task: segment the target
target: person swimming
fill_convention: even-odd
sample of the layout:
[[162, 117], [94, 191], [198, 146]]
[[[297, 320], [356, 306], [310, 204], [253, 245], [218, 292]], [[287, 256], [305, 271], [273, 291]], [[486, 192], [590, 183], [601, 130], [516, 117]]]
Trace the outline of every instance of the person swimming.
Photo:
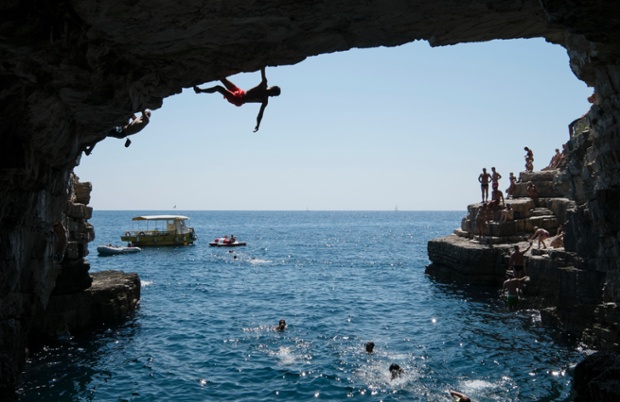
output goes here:
[[375, 345], [374, 342], [370, 341], [365, 344], [365, 349], [368, 354], [373, 353]]
[[389, 370], [391, 374], [392, 379], [394, 379], [400, 377], [404, 372], [404, 370], [397, 364], [393, 363], [389, 366]]
[[284, 331], [286, 328], [286, 321], [283, 319], [281, 319], [278, 324], [279, 325], [275, 327], [276, 332], [277, 331]]

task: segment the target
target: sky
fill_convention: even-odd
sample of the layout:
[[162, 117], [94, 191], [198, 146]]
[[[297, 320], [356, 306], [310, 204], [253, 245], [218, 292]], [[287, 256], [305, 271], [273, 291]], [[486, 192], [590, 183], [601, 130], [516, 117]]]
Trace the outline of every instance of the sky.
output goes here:
[[[282, 87], [282, 95], [270, 99], [259, 132], [253, 133], [260, 104], [231, 105], [218, 94], [195, 94], [191, 88], [164, 100], [162, 108], [153, 110], [150, 125], [132, 138], [131, 147], [125, 148], [123, 139], [108, 138], [98, 144], [90, 156], [83, 155], [75, 171], [81, 181], [93, 183], [90, 205], [97, 210], [353, 210], [461, 210], [481, 200], [478, 179], [483, 167], [495, 167], [502, 176], [499, 189], [507, 189], [509, 172], [519, 175], [524, 169], [524, 145], [533, 149], [536, 171], [546, 166], [557, 148], [568, 140], [568, 124], [588, 111], [587, 97], [593, 92], [570, 71], [567, 50], [539, 39], [478, 43], [432, 48], [423, 40], [392, 48], [359, 49], [312, 57], [292, 66], [266, 67], [268, 83]], [[228, 77], [240, 88], [249, 89], [260, 82], [259, 71]]]

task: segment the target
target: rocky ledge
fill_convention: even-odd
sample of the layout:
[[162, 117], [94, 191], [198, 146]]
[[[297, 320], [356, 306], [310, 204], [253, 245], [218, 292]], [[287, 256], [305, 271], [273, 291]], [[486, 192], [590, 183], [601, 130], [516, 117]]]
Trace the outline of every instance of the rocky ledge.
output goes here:
[[139, 304], [141, 284], [137, 274], [118, 271], [103, 271], [91, 274], [92, 284], [89, 288], [76, 293], [59, 295], [53, 295], [50, 299], [46, 312], [34, 325], [31, 334], [31, 343], [40, 343], [51, 337], [64, 333], [78, 331], [106, 325], [115, 325], [123, 322], [132, 316]]

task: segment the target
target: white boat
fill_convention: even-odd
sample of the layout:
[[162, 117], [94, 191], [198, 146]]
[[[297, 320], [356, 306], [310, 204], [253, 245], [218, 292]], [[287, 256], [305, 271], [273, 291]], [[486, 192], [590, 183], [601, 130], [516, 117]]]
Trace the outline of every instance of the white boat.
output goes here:
[[102, 245], [97, 247], [97, 252], [98, 250], [99, 255], [107, 256], [123, 254], [127, 254], [140, 252], [142, 250], [138, 247], [122, 246]]
[[220, 238], [216, 238], [214, 241], [209, 243], [209, 246], [216, 247], [229, 247], [246, 246], [246, 242], [239, 242], [234, 235], [229, 238], [230, 237], [226, 236]]
[[130, 243], [135, 246], [182, 246], [191, 245], [197, 238], [193, 227], [188, 226], [189, 217], [178, 215], [148, 215], [135, 217], [131, 220], [139, 227], [130, 231], [126, 231], [121, 238], [122, 242]]

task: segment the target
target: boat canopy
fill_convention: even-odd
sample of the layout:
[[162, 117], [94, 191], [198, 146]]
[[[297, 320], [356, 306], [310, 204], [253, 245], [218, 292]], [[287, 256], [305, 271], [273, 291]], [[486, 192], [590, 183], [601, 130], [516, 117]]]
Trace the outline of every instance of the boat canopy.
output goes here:
[[148, 220], [173, 220], [178, 221], [185, 220], [189, 220], [189, 218], [185, 216], [177, 215], [148, 215], [146, 216], [138, 216], [133, 218], [132, 220], [137, 221]]

